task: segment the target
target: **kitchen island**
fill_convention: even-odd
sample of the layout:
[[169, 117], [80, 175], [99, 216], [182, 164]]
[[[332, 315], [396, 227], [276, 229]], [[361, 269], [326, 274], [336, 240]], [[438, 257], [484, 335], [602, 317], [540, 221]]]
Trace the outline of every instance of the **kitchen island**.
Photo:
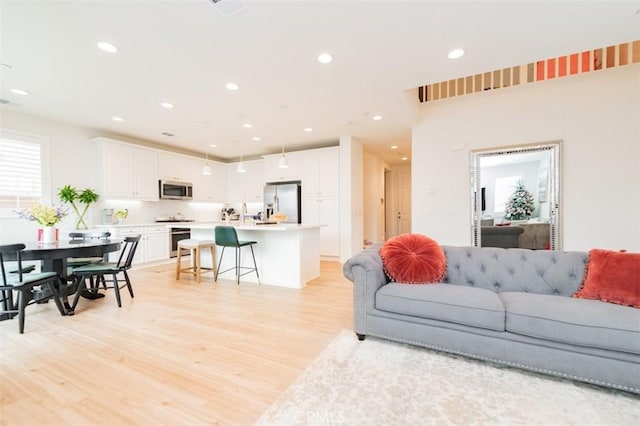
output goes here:
[[[253, 246], [261, 284], [293, 288], [302, 288], [311, 280], [320, 276], [319, 225], [277, 224], [264, 225], [231, 223], [213, 223], [182, 223], [180, 227], [191, 228], [191, 239], [208, 240], [215, 240], [215, 227], [222, 225], [234, 226], [237, 231], [239, 240], [248, 240], [258, 242]], [[234, 248], [226, 248], [222, 264], [220, 268], [223, 271], [234, 266]], [[252, 267], [251, 253], [249, 248], [245, 246], [242, 250], [242, 266]], [[241, 282], [258, 282], [255, 273], [250, 273], [241, 277]], [[219, 279], [235, 280], [235, 274], [233, 270], [219, 275]], [[211, 267], [211, 258], [203, 254], [201, 258], [202, 266]], [[216, 256], [218, 263], [222, 250], [218, 247], [216, 251]]]

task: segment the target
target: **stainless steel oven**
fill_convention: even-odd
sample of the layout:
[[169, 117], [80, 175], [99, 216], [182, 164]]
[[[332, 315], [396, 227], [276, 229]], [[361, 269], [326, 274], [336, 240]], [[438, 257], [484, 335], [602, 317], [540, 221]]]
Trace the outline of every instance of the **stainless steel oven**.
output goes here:
[[170, 232], [170, 257], [176, 257], [178, 252], [178, 242], [181, 240], [190, 238], [190, 228], [171, 227]]

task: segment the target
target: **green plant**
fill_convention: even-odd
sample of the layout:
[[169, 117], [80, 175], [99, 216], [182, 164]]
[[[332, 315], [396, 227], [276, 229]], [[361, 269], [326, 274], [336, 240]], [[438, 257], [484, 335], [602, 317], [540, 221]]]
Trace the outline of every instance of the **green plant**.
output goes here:
[[[70, 185], [66, 185], [58, 191], [59, 198], [62, 202], [70, 204], [78, 217], [78, 220], [76, 224], [76, 229], [87, 229], [88, 227], [84, 219], [85, 216], [90, 204], [97, 202], [99, 195], [94, 190], [87, 188], [80, 192], [75, 188]], [[76, 202], [84, 205], [81, 213]]]
[[127, 218], [128, 216], [128, 210], [126, 209], [122, 210], [119, 210], [115, 211], [114, 216], [115, 218], [119, 220], [123, 220]]

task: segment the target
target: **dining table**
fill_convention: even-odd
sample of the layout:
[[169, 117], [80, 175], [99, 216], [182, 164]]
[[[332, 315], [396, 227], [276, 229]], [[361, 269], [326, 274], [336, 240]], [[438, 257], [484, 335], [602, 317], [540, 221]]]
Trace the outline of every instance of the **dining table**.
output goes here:
[[[59, 296], [68, 316], [74, 314], [68, 300], [69, 292], [69, 287], [75, 288], [75, 283], [67, 284], [70, 277], [70, 272], [68, 269], [67, 262], [69, 258], [103, 257], [107, 262], [108, 258], [108, 253], [117, 251], [120, 249], [123, 239], [119, 238], [113, 238], [109, 239], [73, 240], [61, 240], [51, 243], [45, 243], [38, 241], [24, 242], [26, 247], [21, 252], [22, 261], [41, 261], [41, 272], [55, 272], [60, 278], [63, 284], [59, 290]], [[48, 299], [52, 295], [46, 294], [44, 289], [42, 294], [33, 296], [36, 301], [43, 301]], [[92, 294], [87, 294], [87, 298], [92, 298]]]

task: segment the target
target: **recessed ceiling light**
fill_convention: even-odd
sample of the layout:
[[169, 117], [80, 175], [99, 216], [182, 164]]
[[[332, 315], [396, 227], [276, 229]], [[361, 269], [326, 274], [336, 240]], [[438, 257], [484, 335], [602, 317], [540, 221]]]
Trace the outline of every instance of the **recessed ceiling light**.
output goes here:
[[118, 48], [114, 45], [110, 43], [106, 42], [100, 42], [96, 45], [102, 50], [109, 53], [116, 53], [118, 50]]
[[303, 131], [308, 132], [313, 132], [313, 129], [309, 127], [303, 129], [305, 130]]
[[328, 53], [321, 53], [317, 58], [318, 62], [325, 64], [331, 63], [333, 59], [331, 55]]
[[171, 109], [175, 106], [172, 104], [167, 102], [163, 102], [162, 101], [161, 106], [168, 109]]
[[376, 121], [380, 121], [382, 118], [382, 116], [380, 115], [376, 115], [372, 117], [372, 120]]
[[259, 137], [255, 136], [251, 138], [253, 139], [251, 140], [255, 141], [259, 141], [262, 139]]
[[125, 120], [122, 117], [114, 116], [112, 118], [113, 121], [122, 122]]
[[465, 52], [463, 49], [454, 49], [448, 53], [448, 58], [451, 59], [455, 59], [459, 58], [463, 56]]
[[209, 147], [214, 148], [218, 147], [217, 146], [216, 144], [210, 144]]
[[26, 90], [14, 88], [15, 89], [11, 89], [11, 92], [15, 94], [26, 96], [30, 94], [30, 92], [26, 91]]
[[409, 159], [408, 158], [407, 156], [403, 156], [402, 158], [401, 156], [401, 160], [405, 161]]
[[235, 83], [231, 82], [230, 82], [225, 85], [225, 86], [228, 90], [235, 91], [239, 89], [239, 85]]
[[397, 145], [393, 145], [389, 147], [391, 148], [390, 149], [394, 150], [399, 148], [398, 147]]
[[165, 136], [172, 137], [174, 136], [174, 134], [167, 132], [162, 132], [161, 134]]
[[251, 128], [253, 127], [252, 124], [248, 123], [244, 123], [243, 126], [245, 128]]

